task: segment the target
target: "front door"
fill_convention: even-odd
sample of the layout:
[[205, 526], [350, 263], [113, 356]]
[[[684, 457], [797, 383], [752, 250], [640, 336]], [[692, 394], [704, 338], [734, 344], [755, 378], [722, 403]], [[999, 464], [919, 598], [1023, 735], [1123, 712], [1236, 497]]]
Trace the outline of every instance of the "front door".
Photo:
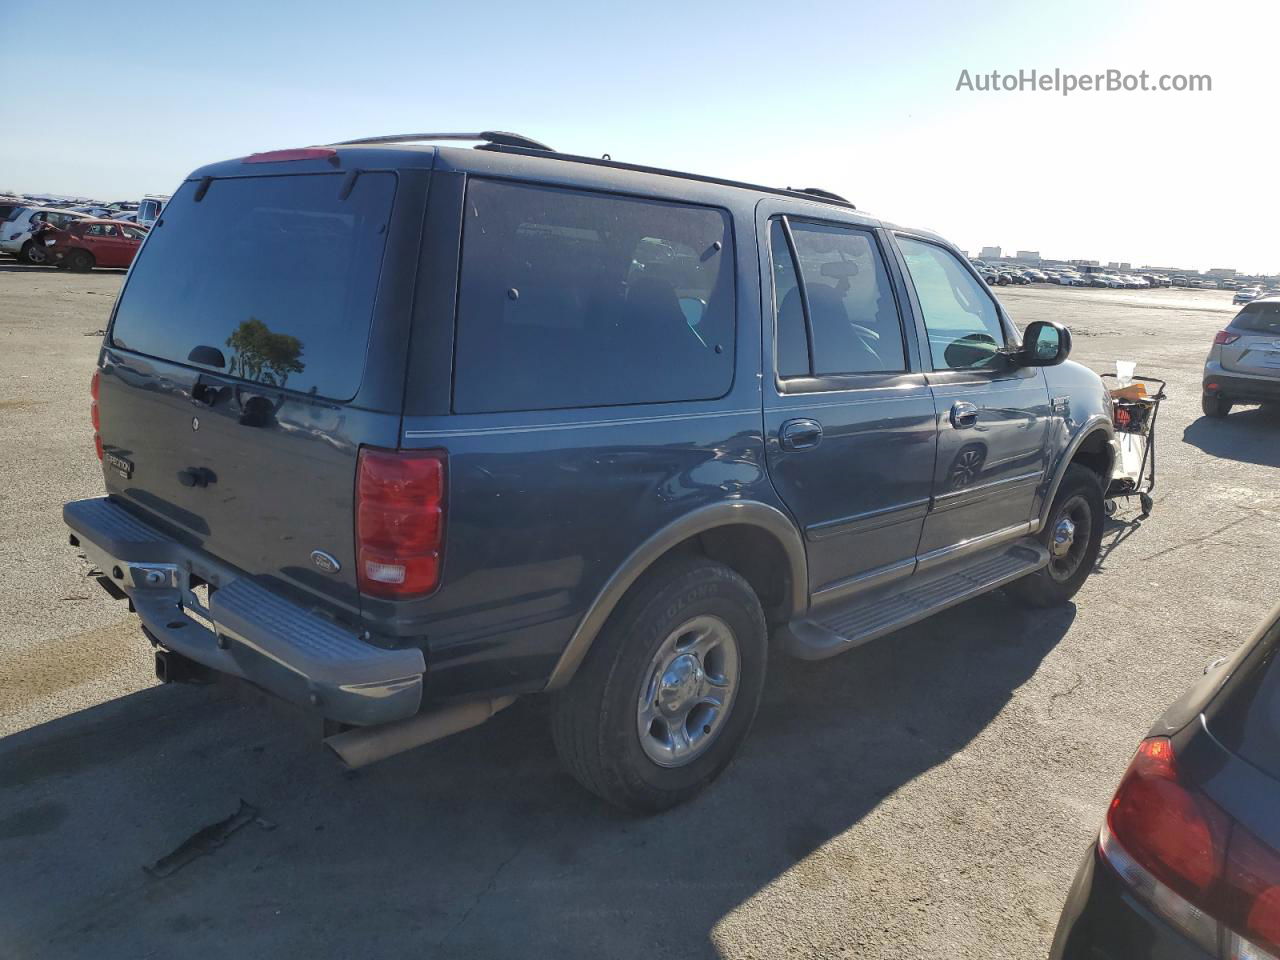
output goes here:
[[804, 531], [814, 602], [829, 601], [914, 572], [916, 551], [930, 499], [935, 456], [936, 430], [933, 396], [922, 372], [915, 329], [902, 321], [906, 290], [896, 266], [886, 254], [887, 236], [851, 215], [848, 222], [781, 214], [779, 206], [764, 202], [759, 215], [765, 305], [772, 305], [772, 324], [767, 317], [764, 405], [768, 468], [776, 489]]
[[979, 546], [1026, 533], [1036, 493], [1045, 475], [1050, 408], [1045, 377], [1039, 368], [1014, 368], [1003, 352], [1016, 338], [988, 288], [953, 251], [934, 241], [899, 234], [896, 238], [914, 292], [925, 337], [938, 430], [938, 452], [931, 509], [925, 522], [920, 548], [921, 568]]

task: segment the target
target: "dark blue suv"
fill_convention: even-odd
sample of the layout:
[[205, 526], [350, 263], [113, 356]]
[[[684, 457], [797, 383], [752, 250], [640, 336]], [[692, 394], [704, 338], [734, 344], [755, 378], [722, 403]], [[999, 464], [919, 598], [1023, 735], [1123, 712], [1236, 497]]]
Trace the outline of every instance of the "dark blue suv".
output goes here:
[[1066, 360], [1071, 336], [1057, 324], [1033, 323], [1021, 336], [965, 257], [938, 236], [884, 224], [824, 190], [775, 189], [558, 153], [519, 135], [481, 133], [474, 148], [423, 134], [258, 154], [197, 169], [170, 200], [130, 271], [112, 317], [93, 382], [93, 418], [108, 496], [65, 505], [65, 522], [105, 588], [137, 609], [165, 681], [232, 673], [319, 714], [335, 751], [358, 766], [480, 722], [521, 694], [551, 694], [554, 737], [566, 766], [589, 789], [631, 810], [660, 810], [695, 794], [727, 765], [749, 729], [761, 695], [770, 643], [806, 659], [827, 658], [998, 586], [1040, 606], [1066, 602], [1094, 566], [1114, 451], [1109, 400], [1095, 374]]

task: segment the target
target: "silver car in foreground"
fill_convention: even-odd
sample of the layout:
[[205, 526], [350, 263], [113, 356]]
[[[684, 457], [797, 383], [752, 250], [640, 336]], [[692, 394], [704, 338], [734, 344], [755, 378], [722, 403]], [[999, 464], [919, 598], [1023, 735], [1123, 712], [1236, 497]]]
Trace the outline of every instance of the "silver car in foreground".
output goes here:
[[1218, 418], [1227, 416], [1234, 404], [1280, 403], [1280, 297], [1267, 296], [1247, 303], [1226, 328], [1216, 335], [1204, 368], [1202, 407], [1206, 416]]

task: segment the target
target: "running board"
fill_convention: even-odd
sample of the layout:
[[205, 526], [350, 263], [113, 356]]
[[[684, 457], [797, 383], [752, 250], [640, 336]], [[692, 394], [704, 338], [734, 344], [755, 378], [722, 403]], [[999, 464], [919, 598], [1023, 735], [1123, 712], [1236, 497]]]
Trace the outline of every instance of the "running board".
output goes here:
[[792, 621], [780, 630], [780, 639], [785, 650], [798, 658], [812, 660], [828, 658], [926, 618], [936, 613], [1043, 568], [1050, 560], [1048, 550], [1036, 540], [1028, 537], [985, 554], [967, 557], [939, 570], [896, 581], [843, 602], [812, 611], [807, 618]]

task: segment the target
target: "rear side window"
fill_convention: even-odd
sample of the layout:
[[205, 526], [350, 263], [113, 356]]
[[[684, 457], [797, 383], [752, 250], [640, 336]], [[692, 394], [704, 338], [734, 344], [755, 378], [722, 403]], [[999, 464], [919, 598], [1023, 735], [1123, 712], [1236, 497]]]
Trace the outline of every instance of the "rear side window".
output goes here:
[[1238, 314], [1231, 324], [1235, 329], [1269, 334], [1280, 334], [1280, 301], [1251, 302]]
[[184, 364], [196, 345], [218, 348], [227, 360], [222, 372], [264, 384], [344, 400], [354, 397], [362, 378], [376, 288], [395, 186], [394, 173], [365, 173], [357, 178], [348, 198], [340, 197], [344, 174], [302, 175], [214, 180], [199, 203], [195, 201], [197, 183], [186, 183], [168, 204], [133, 269], [120, 301], [111, 337], [116, 346]]
[[468, 186], [455, 346], [454, 409], [463, 413], [548, 409], [706, 399], [724, 396], [732, 384], [735, 320], [732, 234], [728, 214], [716, 209], [579, 191], [476, 179]]

